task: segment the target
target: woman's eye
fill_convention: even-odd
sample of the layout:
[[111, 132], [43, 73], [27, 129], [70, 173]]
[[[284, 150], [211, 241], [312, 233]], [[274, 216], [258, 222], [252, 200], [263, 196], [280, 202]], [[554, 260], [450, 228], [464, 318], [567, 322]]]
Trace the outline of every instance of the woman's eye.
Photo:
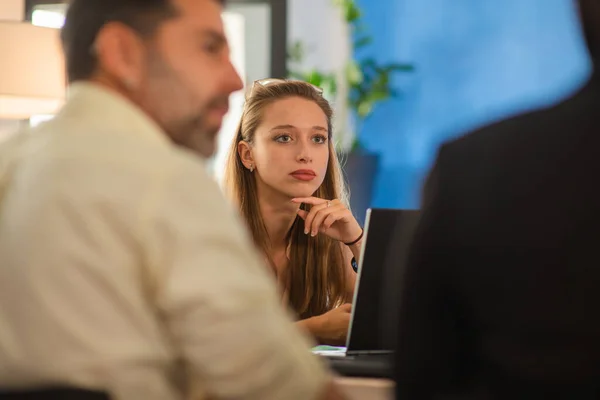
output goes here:
[[275, 139], [276, 142], [285, 143], [289, 142], [291, 141], [291, 137], [288, 135], [279, 135], [281, 136], [277, 136]]
[[327, 139], [325, 136], [320, 135], [313, 137], [313, 141], [318, 144], [322, 144], [326, 143]]

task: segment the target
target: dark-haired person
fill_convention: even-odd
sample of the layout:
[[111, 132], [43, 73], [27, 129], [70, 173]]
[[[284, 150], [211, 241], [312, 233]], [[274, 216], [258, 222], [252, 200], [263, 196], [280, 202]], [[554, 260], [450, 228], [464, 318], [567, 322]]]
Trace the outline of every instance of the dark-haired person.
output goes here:
[[243, 86], [231, 63], [221, 18], [222, 4], [215, 0], [72, 0], [62, 35], [70, 86], [68, 102], [53, 120], [32, 130], [19, 133], [0, 146], [0, 392], [63, 386], [104, 391], [116, 400], [221, 399], [339, 399], [329, 374], [308, 350], [311, 344], [282, 310], [275, 286], [246, 232], [220, 194], [220, 189], [204, 171], [203, 158], [214, 153], [215, 138], [227, 109], [229, 95]]
[[[600, 82], [595, 69], [591, 78], [577, 94], [557, 105], [503, 121], [442, 146], [425, 190], [421, 223], [414, 238], [401, 296], [396, 371], [397, 399], [528, 399], [562, 399], [575, 400], [600, 398], [600, 254], [598, 247], [600, 216], [600, 196], [596, 186], [600, 172]], [[584, 30], [595, 68], [600, 54], [600, 0], [578, 0]]]

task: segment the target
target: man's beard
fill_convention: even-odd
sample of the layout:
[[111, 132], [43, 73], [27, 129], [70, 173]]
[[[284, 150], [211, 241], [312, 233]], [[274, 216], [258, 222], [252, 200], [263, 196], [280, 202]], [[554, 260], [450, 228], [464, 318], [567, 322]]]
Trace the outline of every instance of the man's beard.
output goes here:
[[209, 124], [208, 115], [211, 110], [217, 107], [228, 106], [229, 96], [219, 96], [214, 98], [202, 107], [198, 107], [196, 111], [183, 116], [177, 107], [180, 103], [183, 107], [197, 102], [193, 95], [187, 90], [187, 85], [163, 59], [158, 53], [152, 52], [149, 57], [149, 68], [150, 84], [152, 88], [148, 94], [149, 98], [154, 98], [159, 106], [155, 114], [163, 117], [158, 119], [163, 129], [174, 143], [187, 148], [206, 158], [210, 157], [215, 153], [217, 137], [221, 124]]
[[219, 108], [223, 108], [228, 106], [229, 96], [220, 96], [211, 101], [203, 110], [192, 117], [177, 122], [172, 129], [171, 135], [173, 141], [178, 144], [186, 147], [198, 153], [202, 156], [208, 158], [212, 156], [216, 150], [217, 137], [221, 127], [221, 123], [217, 124], [209, 124], [207, 116], [212, 109]]
[[206, 112], [199, 113], [194, 117], [179, 121], [170, 128], [169, 134], [173, 142], [177, 144], [190, 149], [204, 157], [208, 158], [212, 156], [216, 150], [216, 146], [217, 136], [221, 126], [208, 126], [205, 116]]

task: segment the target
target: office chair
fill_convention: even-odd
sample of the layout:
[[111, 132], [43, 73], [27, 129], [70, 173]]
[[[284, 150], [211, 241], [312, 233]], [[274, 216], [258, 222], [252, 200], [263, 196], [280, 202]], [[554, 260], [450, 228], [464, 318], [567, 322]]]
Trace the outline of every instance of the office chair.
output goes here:
[[18, 389], [4, 390], [0, 388], [0, 399], [5, 400], [111, 400], [108, 394], [103, 392], [91, 390], [67, 387], [54, 387], [52, 388], [44, 388], [24, 390]]

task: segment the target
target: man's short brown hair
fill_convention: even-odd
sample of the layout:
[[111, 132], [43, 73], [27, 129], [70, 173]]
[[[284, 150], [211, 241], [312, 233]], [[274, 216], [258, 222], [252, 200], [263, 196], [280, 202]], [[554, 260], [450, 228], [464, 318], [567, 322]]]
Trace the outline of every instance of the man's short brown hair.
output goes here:
[[[170, 0], [71, 0], [66, 16], [65, 24], [61, 32], [61, 38], [65, 57], [68, 80], [73, 81], [89, 79], [95, 70], [97, 61], [93, 49], [93, 45], [100, 30], [108, 22], [117, 21], [126, 25], [145, 37], [152, 36], [160, 24], [169, 19], [177, 17], [178, 12], [174, 3]], [[225, 0], [217, 0], [222, 4]]]

